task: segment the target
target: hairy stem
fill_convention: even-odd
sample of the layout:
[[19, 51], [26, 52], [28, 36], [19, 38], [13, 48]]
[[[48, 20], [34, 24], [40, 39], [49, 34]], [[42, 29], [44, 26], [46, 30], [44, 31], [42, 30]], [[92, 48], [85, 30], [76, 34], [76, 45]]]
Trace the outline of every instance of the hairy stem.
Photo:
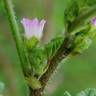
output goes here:
[[52, 58], [48, 61], [49, 67], [45, 74], [40, 78], [41, 83], [42, 87], [42, 88], [35, 90], [31, 90], [33, 89], [29, 88], [30, 92], [30, 96], [43, 96], [43, 92], [46, 85], [50, 77], [57, 67], [60, 61], [63, 59], [67, 58], [70, 53], [72, 52], [73, 48], [71, 47], [69, 47], [69, 45], [72, 46], [69, 44], [73, 44], [73, 39], [74, 41], [73, 37], [74, 38], [73, 36], [67, 36], [64, 40], [57, 52], [53, 57], [54, 58]]
[[29, 92], [29, 96], [43, 96], [42, 92], [43, 94], [43, 90], [41, 89], [33, 90], [30, 88], [29, 87], [30, 94]]
[[20, 59], [24, 74], [27, 75], [29, 73], [30, 65], [27, 54], [27, 52], [22, 40], [19, 29], [16, 19], [14, 12], [13, 7], [11, 0], [2, 0], [4, 1], [5, 9], [7, 13], [6, 16], [7, 14], [8, 18], [11, 28], [12, 32], [11, 30], [15, 43], [16, 43], [16, 46], [18, 53]]
[[[43, 90], [47, 83], [50, 77], [57, 67], [61, 60], [67, 58], [70, 53], [71, 53], [73, 49], [70, 47], [71, 48], [67, 47], [70, 45], [68, 44], [72, 44], [73, 39], [72, 41], [70, 37], [72, 36], [69, 36], [65, 38], [65, 39], [58, 50], [54, 57], [50, 60], [49, 59], [48, 65], [49, 63], [49, 67], [45, 74], [42, 76], [40, 80], [42, 84], [42, 90]], [[72, 42], [70, 42], [70, 41], [71, 41]]]

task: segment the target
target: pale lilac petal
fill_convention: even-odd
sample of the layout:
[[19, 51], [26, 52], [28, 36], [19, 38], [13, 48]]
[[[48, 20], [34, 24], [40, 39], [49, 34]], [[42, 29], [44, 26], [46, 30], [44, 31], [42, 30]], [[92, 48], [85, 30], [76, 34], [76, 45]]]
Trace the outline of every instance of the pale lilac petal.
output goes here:
[[92, 23], [95, 27], [96, 25], [96, 19], [95, 17], [92, 21]]
[[20, 22], [24, 25], [22, 26], [28, 26], [31, 22], [29, 19], [23, 18], [24, 19]]
[[24, 28], [25, 32], [25, 36], [28, 38], [30, 38], [30, 25], [31, 21], [29, 19], [23, 18], [23, 20], [21, 22]]
[[32, 20], [26, 19], [28, 18], [23, 18], [23, 20], [21, 22], [24, 28], [25, 32], [25, 36], [28, 40], [29, 39], [34, 36], [39, 39], [42, 37], [42, 36], [44, 25], [46, 21], [44, 20], [43, 19], [40, 23], [37, 18], [36, 18]]
[[44, 26], [46, 22], [47, 21], [43, 20], [39, 23], [41, 24], [39, 25], [42, 31], [43, 31]]
[[39, 34], [38, 35], [42, 37], [43, 33], [42, 35], [42, 32], [44, 28], [44, 26], [46, 22], [47, 21], [43, 20], [39, 23]]
[[38, 26], [39, 22], [37, 18], [36, 18], [32, 20], [31, 21], [31, 26]]

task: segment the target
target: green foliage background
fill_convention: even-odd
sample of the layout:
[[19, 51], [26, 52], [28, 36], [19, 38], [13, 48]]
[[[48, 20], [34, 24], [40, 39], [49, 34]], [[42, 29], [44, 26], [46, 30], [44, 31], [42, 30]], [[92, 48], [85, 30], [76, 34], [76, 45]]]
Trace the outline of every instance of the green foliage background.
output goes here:
[[[93, 44], [92, 44], [88, 50], [87, 50], [82, 54], [76, 57], [73, 57], [64, 63], [64, 60], [62, 63], [56, 71], [52, 77], [49, 82], [49, 84], [45, 91], [46, 95], [47, 96], [63, 96], [66, 90], [73, 94], [73, 96], [80, 91], [87, 88], [96, 88], [96, 44], [96, 40], [94, 40]], [[28, 95], [25, 93], [28, 91], [25, 83], [20, 64], [16, 51], [15, 47], [14, 42], [10, 33], [10, 31], [3, 6], [2, 0], [0, 0], [0, 82], [2, 82], [5, 84], [4, 96], [24, 96]], [[20, 23], [20, 20], [24, 17], [32, 18], [37, 17], [40, 19], [45, 18], [43, 19], [47, 19], [47, 23], [45, 29], [46, 34], [42, 41], [44, 42], [49, 40], [53, 37], [59, 35], [61, 32], [61, 35], [63, 30], [64, 24], [64, 11], [66, 6], [68, 6], [67, 3], [71, 0], [24, 0], [15, 0], [15, 4], [14, 8], [16, 12], [18, 22]], [[80, 2], [79, 2], [79, 3], [83, 4]]]

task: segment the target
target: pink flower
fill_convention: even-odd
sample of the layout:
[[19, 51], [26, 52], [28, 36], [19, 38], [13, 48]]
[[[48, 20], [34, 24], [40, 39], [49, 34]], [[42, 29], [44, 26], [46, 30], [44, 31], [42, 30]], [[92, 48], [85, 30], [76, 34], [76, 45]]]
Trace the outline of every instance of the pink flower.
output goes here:
[[32, 20], [26, 19], [28, 18], [23, 18], [21, 21], [21, 22], [23, 26], [25, 31], [25, 35], [24, 36], [28, 39], [33, 38], [31, 37], [36, 37], [37, 39], [41, 39], [41, 38], [43, 34], [43, 29], [46, 22], [45, 20], [41, 20], [40, 23], [37, 18], [36, 18]]
[[96, 19], [95, 17], [92, 21], [92, 23], [95, 27], [96, 25]]

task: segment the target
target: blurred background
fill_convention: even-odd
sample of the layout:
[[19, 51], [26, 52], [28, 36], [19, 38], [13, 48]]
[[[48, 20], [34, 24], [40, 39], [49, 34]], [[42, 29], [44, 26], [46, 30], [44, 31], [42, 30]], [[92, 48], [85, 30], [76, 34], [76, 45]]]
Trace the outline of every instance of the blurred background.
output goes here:
[[[65, 91], [69, 91], [73, 96], [75, 96], [76, 93], [84, 89], [89, 88], [96, 88], [96, 40], [94, 40], [93, 43], [88, 50], [87, 50], [82, 54], [78, 56], [72, 58], [68, 60], [64, 63], [64, 60], [62, 63], [56, 71], [50, 80], [47, 87], [46, 88], [45, 93], [46, 95], [44, 96], [63, 96], [63, 95]], [[27, 96], [27, 90], [22, 71], [19, 60], [17, 55], [15, 46], [8, 23], [6, 16], [5, 11], [3, 8], [2, 0], [0, 0], [0, 94], [3, 93], [4, 95], [5, 96]], [[67, 1], [69, 0], [13, 0], [15, 5], [14, 8], [16, 12], [18, 22], [20, 23], [20, 20], [24, 17], [30, 18], [31, 19], [36, 17], [40, 19], [46, 19], [47, 21], [46, 26], [44, 30], [44, 36], [42, 39], [42, 44], [43, 44], [47, 42], [55, 36], [62, 34], [62, 31], [64, 27], [64, 10], [67, 5]], [[5, 89], [4, 90], [4, 91], [1, 90]]]

